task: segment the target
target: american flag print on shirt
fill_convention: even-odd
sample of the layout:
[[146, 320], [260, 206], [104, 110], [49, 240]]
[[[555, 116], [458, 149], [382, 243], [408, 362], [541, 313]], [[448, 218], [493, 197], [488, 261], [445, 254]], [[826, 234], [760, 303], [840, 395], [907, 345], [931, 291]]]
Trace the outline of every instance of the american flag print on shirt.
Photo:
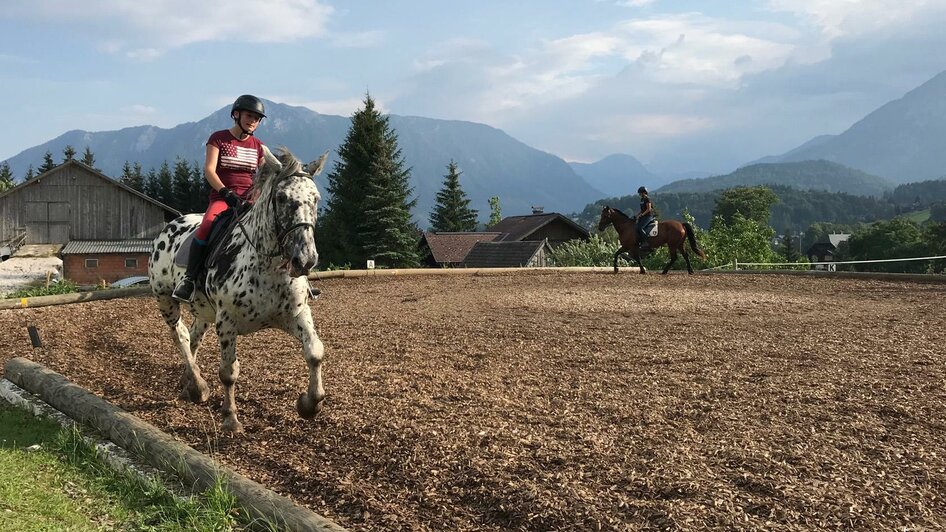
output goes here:
[[220, 149], [220, 163], [221, 167], [254, 172], [256, 170], [258, 162], [258, 153], [256, 149], [231, 145], [233, 144], [223, 144]]

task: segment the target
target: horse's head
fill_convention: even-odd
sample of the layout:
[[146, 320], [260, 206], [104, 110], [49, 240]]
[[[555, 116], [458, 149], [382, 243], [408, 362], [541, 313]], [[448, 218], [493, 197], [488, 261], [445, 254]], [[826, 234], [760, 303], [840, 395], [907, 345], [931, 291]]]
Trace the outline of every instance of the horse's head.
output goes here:
[[313, 179], [323, 168], [327, 153], [323, 154], [320, 160], [304, 166], [288, 149], [282, 148], [278, 157], [264, 147], [264, 162], [257, 177], [257, 185], [260, 191], [257, 204], [265, 207], [271, 217], [272, 227], [277, 245], [277, 252], [286, 262], [291, 277], [305, 276], [316, 266], [318, 259], [315, 238], [315, 226], [320, 195]]
[[612, 221], [613, 209], [606, 205], [602, 210], [599, 220], [598, 225], [598, 230], [603, 232]]

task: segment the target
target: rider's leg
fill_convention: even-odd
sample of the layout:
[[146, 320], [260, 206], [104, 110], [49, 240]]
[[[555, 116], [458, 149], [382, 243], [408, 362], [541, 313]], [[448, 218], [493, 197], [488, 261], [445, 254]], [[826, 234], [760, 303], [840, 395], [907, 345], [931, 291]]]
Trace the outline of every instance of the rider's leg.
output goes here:
[[192, 242], [189, 254], [187, 267], [184, 278], [175, 288], [171, 296], [180, 302], [189, 303], [193, 301], [195, 293], [195, 282], [206, 255], [207, 247], [207, 243], [199, 240], [195, 237]]

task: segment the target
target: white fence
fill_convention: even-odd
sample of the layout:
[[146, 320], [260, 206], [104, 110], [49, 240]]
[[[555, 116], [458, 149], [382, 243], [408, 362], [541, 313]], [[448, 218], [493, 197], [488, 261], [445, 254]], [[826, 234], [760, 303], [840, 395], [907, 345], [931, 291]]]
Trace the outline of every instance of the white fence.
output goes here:
[[906, 258], [884, 259], [852, 261], [835, 261], [792, 263], [758, 263], [740, 262], [735, 258], [732, 263], [721, 265], [703, 271], [718, 270], [729, 268], [736, 270], [742, 268], [757, 268], [761, 267], [770, 268], [779, 267], [808, 268], [821, 265], [825, 266], [827, 271], [836, 271], [836, 265], [859, 264], [884, 263], [895, 262], [920, 261], [946, 259], [946, 255], [941, 256], [916, 257]]

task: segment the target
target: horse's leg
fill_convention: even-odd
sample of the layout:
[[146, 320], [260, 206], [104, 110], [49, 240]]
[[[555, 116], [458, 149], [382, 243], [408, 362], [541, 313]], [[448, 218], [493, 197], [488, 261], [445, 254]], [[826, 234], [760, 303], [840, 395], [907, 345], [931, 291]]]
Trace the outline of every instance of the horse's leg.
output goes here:
[[694, 272], [692, 268], [688, 253], [685, 247], [686, 246], [681, 246], [681, 252], [686, 263], [688, 272], [689, 274], [693, 274]]
[[200, 318], [195, 316], [189, 332], [190, 336], [190, 340], [189, 344], [191, 353], [195, 360], [196, 360], [199, 347], [209, 325], [209, 322]]
[[306, 308], [295, 317], [295, 321], [288, 332], [301, 341], [303, 346], [303, 354], [309, 373], [309, 379], [307, 391], [298, 397], [296, 405], [298, 416], [307, 419], [311, 419], [319, 412], [326, 394], [323, 388], [321, 371], [324, 352], [324, 346], [317, 333], [312, 319], [311, 312]]
[[191, 349], [193, 337], [181, 318], [180, 304], [168, 296], [158, 297], [158, 305], [161, 313], [171, 330], [171, 338], [178, 349], [184, 362], [184, 372], [181, 379], [182, 389], [180, 398], [199, 403], [207, 401], [209, 397], [209, 389], [205, 381], [202, 377], [196, 361], [195, 350]]
[[239, 433], [243, 431], [243, 427], [238, 418], [235, 397], [235, 385], [239, 376], [240, 364], [236, 354], [236, 344], [237, 334], [232, 326], [218, 317], [216, 324], [216, 328], [219, 339], [221, 354], [220, 367], [218, 373], [223, 389], [223, 399], [221, 407], [221, 413], [223, 417], [222, 429], [227, 432]]
[[631, 256], [638, 266], [639, 268], [640, 274], [647, 274], [645, 267], [643, 266], [641, 256], [636, 246], [632, 251]]
[[662, 271], [662, 274], [666, 274], [677, 259], [677, 252], [676, 248], [668, 245], [669, 252], [670, 256], [670, 260], [669, 261]]
[[613, 260], [613, 270], [615, 274], [619, 272], [618, 266], [617, 265], [618, 259], [620, 255], [624, 250], [623, 247], [619, 247], [617, 251], [615, 252]]

